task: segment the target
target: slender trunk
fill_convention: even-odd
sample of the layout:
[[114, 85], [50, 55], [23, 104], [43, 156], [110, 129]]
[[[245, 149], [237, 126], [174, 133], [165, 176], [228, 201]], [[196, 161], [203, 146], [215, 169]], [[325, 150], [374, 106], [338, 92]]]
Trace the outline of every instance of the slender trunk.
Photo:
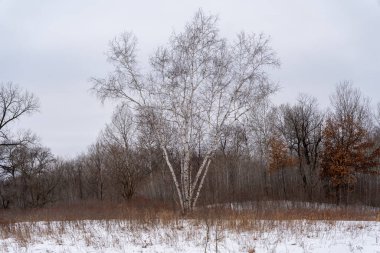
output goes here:
[[288, 200], [287, 195], [286, 188], [285, 177], [284, 172], [284, 168], [282, 168], [281, 171], [282, 176], [283, 188], [284, 196], [285, 200]]
[[83, 191], [82, 178], [82, 174], [81, 167], [78, 172], [78, 180], [79, 180], [78, 184], [79, 190], [79, 199], [82, 200], [83, 198]]
[[207, 162], [207, 164], [205, 168], [205, 170], [200, 183], [197, 189], [197, 190], [192, 206], [193, 209], [196, 205], [197, 201], [199, 197], [199, 195], [204, 183], [204, 180], [207, 174], [211, 161], [210, 158]]
[[181, 162], [180, 181], [179, 183], [175, 174], [174, 169], [170, 161], [166, 148], [162, 147], [164, 153], [164, 157], [171, 173], [177, 193], [181, 207], [182, 213], [185, 214], [193, 210], [199, 197], [200, 192], [203, 186], [205, 177], [206, 177], [211, 160], [211, 156], [212, 152], [211, 150], [207, 153], [203, 160], [201, 165], [198, 170], [195, 176], [194, 180], [192, 180], [191, 175], [190, 157], [191, 153], [189, 147], [185, 143], [185, 147], [183, 155], [183, 159]]
[[183, 199], [181, 190], [178, 181], [171, 163], [169, 159], [167, 151], [165, 147], [162, 147], [163, 152], [165, 160], [168, 166], [172, 176], [172, 178], [174, 182], [175, 188], [176, 188], [178, 197], [182, 212], [185, 212]]
[[339, 205], [340, 205], [341, 201], [340, 202], [341, 198], [341, 188], [338, 184], [338, 186], [336, 186], [336, 204]]
[[263, 162], [262, 161], [261, 165], [263, 169], [263, 175], [264, 183], [264, 187], [263, 185], [264, 189], [265, 197], [268, 198], [269, 198], [269, 193], [268, 178], [268, 174], [266, 164], [265, 166]]
[[183, 167], [183, 183], [182, 181], [183, 189], [183, 195], [184, 207], [185, 211], [191, 211], [191, 189], [190, 166], [190, 151], [188, 145], [185, 145], [185, 149]]

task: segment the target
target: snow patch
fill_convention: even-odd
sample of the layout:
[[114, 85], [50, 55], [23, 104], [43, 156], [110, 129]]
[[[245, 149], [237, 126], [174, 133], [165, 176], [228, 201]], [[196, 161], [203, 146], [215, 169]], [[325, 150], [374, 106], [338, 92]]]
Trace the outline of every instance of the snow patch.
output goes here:
[[247, 229], [231, 229], [221, 223], [217, 225], [207, 225], [206, 221], [182, 220], [167, 224], [140, 224], [136, 222], [120, 220], [112, 220], [96, 221], [88, 220], [84, 221], [29, 222], [6, 225], [0, 229], [0, 252], [13, 252], [17, 253], [28, 252], [128, 252], [161, 253], [180, 252], [184, 253], [191, 252], [270, 252], [283, 253], [288, 252], [292, 253], [303, 252], [363, 252], [380, 253], [380, 222], [344, 221], [308, 221], [304, 220], [292, 221], [254, 221]]

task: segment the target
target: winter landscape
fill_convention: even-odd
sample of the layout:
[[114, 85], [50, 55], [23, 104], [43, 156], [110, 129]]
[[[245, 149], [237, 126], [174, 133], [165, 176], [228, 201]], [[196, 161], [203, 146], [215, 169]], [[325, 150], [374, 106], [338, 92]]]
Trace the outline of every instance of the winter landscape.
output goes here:
[[24, 238], [12, 238], [2, 239], [0, 246], [3, 252], [187, 252], [304, 252], [380, 252], [379, 222], [336, 221], [332, 222], [318, 221], [255, 221], [252, 225], [253, 229], [248, 231], [242, 230], [217, 229], [215, 225], [208, 227], [198, 221], [195, 223], [182, 221], [176, 224], [156, 224], [148, 227], [131, 224], [125, 221], [85, 221], [21, 223], [15, 224], [11, 231], [20, 234]]
[[24, 1], [0, 0], [0, 252], [244, 252], [248, 253], [267, 252], [367, 252], [380, 253], [380, 34], [380, 2], [375, 0], [355, 1], [299, 0], [207, 1], [178, 2], [173, 0], [151, 1]]

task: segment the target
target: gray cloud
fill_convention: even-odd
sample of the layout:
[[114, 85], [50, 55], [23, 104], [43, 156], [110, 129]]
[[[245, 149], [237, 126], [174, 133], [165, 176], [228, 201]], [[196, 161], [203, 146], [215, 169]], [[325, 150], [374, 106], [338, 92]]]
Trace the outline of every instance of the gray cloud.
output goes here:
[[299, 92], [308, 93], [317, 97], [323, 107], [328, 104], [328, 94], [332, 92], [335, 84], [344, 79], [351, 80], [376, 102], [380, 100], [380, 79], [379, 74], [380, 52], [379, 45], [380, 9], [378, 0], [340, 0], [336, 1], [320, 0], [288, 0], [223, 1], [213, 0], [177, 1], [173, 0], [151, 1], [94, 0], [76, 1], [72, 0], [64, 1], [22, 1], [0, 0], [0, 81], [10, 80], [35, 93], [41, 100], [41, 113], [25, 119], [19, 122], [19, 127], [31, 129], [41, 137], [44, 144], [51, 147], [54, 153], [64, 156], [73, 156], [82, 151], [95, 140], [97, 134], [108, 120], [112, 111], [112, 105], [102, 106], [88, 91], [91, 85], [87, 80], [92, 76], [103, 77], [110, 68], [104, 54], [107, 49], [108, 41], [121, 32], [126, 30], [135, 32], [139, 40], [139, 51], [143, 64], [155, 47], [166, 42], [168, 37], [173, 30], [179, 31], [200, 6], [206, 12], [219, 15], [222, 33], [227, 37], [232, 39], [236, 33], [242, 30], [249, 32], [264, 32], [272, 37], [272, 44], [282, 60], [282, 68], [273, 72], [274, 79], [280, 82], [283, 90], [274, 98], [277, 103], [295, 100]]

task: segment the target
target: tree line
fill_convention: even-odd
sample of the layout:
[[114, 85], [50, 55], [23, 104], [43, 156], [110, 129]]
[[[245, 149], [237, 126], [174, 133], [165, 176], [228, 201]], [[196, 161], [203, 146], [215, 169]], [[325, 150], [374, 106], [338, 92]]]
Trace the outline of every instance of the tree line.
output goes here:
[[348, 82], [339, 83], [330, 98], [331, 104], [329, 110], [321, 110], [316, 99], [308, 95], [300, 95], [294, 104], [272, 105], [271, 96], [278, 91], [278, 86], [269, 78], [268, 69], [279, 67], [280, 63], [266, 35], [239, 33], [232, 42], [221, 36], [215, 16], [204, 14], [200, 9], [181, 33], [173, 33], [166, 45], [159, 47], [149, 60], [149, 67], [142, 69], [137, 58], [137, 40], [132, 33], [123, 33], [110, 42], [108, 59], [115, 69], [104, 78], [92, 78], [94, 94], [103, 102], [110, 100], [119, 102], [110, 121], [85, 153], [71, 160], [63, 160], [56, 157], [29, 132], [15, 134], [12, 130], [12, 122], [39, 109], [38, 102], [35, 96], [10, 83], [1, 85], [0, 100], [2, 115], [0, 126], [0, 196], [3, 208], [18, 207], [38, 207], [54, 202], [66, 203], [93, 200], [127, 201], [137, 195], [141, 197], [170, 204], [186, 213], [193, 210], [197, 205], [270, 199], [380, 205], [379, 175], [380, 141], [380, 103], [375, 113], [368, 99]]

